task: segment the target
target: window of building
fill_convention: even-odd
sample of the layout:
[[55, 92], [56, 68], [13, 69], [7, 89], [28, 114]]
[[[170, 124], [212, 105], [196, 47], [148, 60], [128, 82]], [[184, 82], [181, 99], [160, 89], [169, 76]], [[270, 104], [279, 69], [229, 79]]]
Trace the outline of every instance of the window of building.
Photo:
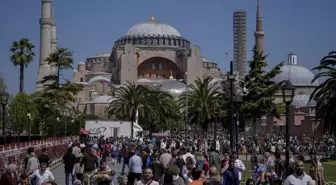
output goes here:
[[162, 70], [163, 69], [162, 62], [160, 62], [159, 65], [159, 69]]
[[155, 64], [155, 62], [153, 62], [152, 65], [151, 69], [152, 67], [152, 69], [156, 69]]
[[83, 77], [81, 77], [80, 80], [80, 82], [83, 82]]

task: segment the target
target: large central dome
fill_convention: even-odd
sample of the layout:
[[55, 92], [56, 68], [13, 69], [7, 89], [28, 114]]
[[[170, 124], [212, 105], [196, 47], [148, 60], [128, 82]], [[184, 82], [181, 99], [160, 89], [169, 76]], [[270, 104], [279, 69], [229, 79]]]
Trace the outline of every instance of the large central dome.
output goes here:
[[125, 36], [174, 36], [181, 37], [181, 34], [172, 26], [171, 25], [156, 21], [153, 15], [152, 18], [148, 21], [140, 23], [137, 24], [132, 27], [126, 32]]

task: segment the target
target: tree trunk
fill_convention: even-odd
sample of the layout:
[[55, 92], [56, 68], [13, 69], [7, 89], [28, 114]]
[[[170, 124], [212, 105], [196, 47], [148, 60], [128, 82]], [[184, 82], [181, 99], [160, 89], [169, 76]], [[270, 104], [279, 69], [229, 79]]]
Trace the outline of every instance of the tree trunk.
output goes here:
[[24, 64], [20, 64], [20, 77], [19, 75], [20, 84], [19, 82], [20, 87], [19, 87], [21, 94], [24, 90]]

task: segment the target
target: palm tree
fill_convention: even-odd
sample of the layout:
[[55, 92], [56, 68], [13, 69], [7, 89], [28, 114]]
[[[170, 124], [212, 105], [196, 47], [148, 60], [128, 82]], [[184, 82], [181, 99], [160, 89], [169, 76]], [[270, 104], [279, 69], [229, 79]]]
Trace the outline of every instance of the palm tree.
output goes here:
[[195, 81], [195, 84], [191, 84], [189, 87], [191, 90], [184, 93], [180, 96], [179, 101], [180, 105], [185, 115], [187, 110], [188, 114], [188, 117], [195, 122], [196, 121], [199, 127], [198, 123], [206, 131], [208, 127], [208, 123], [214, 120], [215, 114], [214, 109], [217, 105], [219, 98], [219, 87], [218, 87], [211, 83], [212, 78], [206, 78], [203, 80], [199, 78]]
[[[50, 66], [56, 68], [56, 74], [52, 74], [44, 78], [42, 83], [50, 82], [54, 82], [52, 83], [53, 85], [51, 86], [56, 86], [53, 88], [58, 88], [60, 84], [61, 76], [61, 72], [62, 70], [73, 69], [73, 65], [74, 61], [73, 56], [73, 52], [70, 51], [66, 48], [58, 48], [55, 52], [51, 53], [45, 60]], [[51, 84], [46, 84], [49, 85]]]
[[174, 109], [173, 98], [170, 94], [161, 91], [160, 88], [154, 87], [147, 87], [148, 90], [146, 95], [147, 103], [144, 107], [147, 111], [148, 110], [145, 114], [145, 118], [147, 118], [149, 125], [148, 125], [150, 129], [151, 133], [157, 128], [159, 127], [164, 128], [164, 127], [170, 125], [169, 120], [174, 117], [176, 113]]
[[146, 94], [149, 90], [143, 86], [128, 82], [126, 86], [123, 86], [116, 90], [115, 95], [115, 100], [111, 102], [111, 103], [107, 111], [109, 117], [114, 116], [118, 118], [124, 119], [125, 118], [131, 121], [131, 138], [133, 138], [133, 135], [134, 123], [136, 120], [136, 114], [138, 110], [139, 116], [145, 115], [144, 114], [144, 108], [147, 104]]
[[[320, 73], [316, 74], [312, 82], [312, 83], [321, 78], [325, 81], [318, 86], [313, 92], [311, 95], [311, 99], [315, 100], [317, 104], [316, 105], [316, 116], [318, 119], [322, 119], [326, 122], [332, 118], [336, 117], [336, 67], [335, 69], [336, 63], [336, 51], [332, 51], [326, 56], [321, 59], [320, 64], [316, 67], [312, 69], [314, 70], [318, 70], [319, 72]], [[336, 125], [328, 125], [333, 127]]]
[[9, 51], [13, 54], [10, 57], [11, 62], [16, 66], [19, 66], [20, 68], [20, 74], [19, 81], [20, 79], [20, 84], [19, 89], [20, 87], [20, 92], [23, 92], [24, 90], [24, 68], [26, 67], [32, 62], [35, 55], [36, 54], [32, 51], [35, 46], [33, 44], [29, 43], [29, 39], [25, 38], [22, 38], [18, 41], [14, 41]]

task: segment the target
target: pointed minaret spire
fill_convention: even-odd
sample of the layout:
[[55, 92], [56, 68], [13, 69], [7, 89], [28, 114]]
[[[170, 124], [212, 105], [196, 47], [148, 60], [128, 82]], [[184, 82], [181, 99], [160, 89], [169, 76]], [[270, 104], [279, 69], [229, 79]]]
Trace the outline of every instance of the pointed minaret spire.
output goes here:
[[263, 42], [264, 38], [263, 25], [263, 19], [261, 13], [261, 5], [260, 1], [262, 0], [256, 0], [258, 1], [257, 4], [256, 22], [256, 30], [254, 34], [255, 36], [255, 43], [256, 49], [259, 53], [263, 51], [264, 49]]
[[258, 18], [262, 18], [261, 14], [260, 1], [261, 0], [258, 0], [257, 5], [257, 12], [256, 17]]

